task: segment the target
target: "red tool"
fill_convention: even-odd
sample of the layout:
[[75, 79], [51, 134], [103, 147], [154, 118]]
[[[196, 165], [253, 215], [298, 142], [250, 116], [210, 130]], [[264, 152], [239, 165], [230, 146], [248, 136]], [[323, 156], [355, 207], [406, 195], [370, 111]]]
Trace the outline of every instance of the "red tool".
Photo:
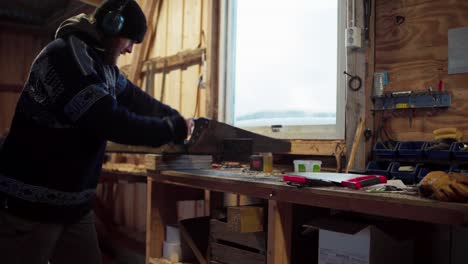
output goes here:
[[363, 187], [377, 184], [382, 183], [386, 183], [388, 179], [384, 176], [376, 175], [366, 175], [368, 176], [363, 176], [344, 181], [341, 182], [342, 186], [351, 188], [355, 189], [359, 189]]
[[[378, 175], [363, 175], [340, 173], [293, 173], [289, 175], [283, 175], [283, 181], [287, 182], [288, 184], [293, 185], [300, 187], [311, 186], [324, 186], [339, 185], [355, 189], [359, 189], [363, 187], [381, 183], [386, 183], [387, 181], [386, 177]], [[299, 174], [301, 175], [294, 175]]]

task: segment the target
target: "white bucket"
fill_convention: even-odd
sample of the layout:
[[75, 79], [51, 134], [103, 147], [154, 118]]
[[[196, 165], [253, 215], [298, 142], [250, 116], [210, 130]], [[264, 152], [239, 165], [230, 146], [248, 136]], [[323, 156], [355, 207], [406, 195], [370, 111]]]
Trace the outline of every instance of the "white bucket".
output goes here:
[[297, 172], [320, 172], [322, 162], [317, 160], [295, 160], [293, 161], [294, 165], [294, 171]]

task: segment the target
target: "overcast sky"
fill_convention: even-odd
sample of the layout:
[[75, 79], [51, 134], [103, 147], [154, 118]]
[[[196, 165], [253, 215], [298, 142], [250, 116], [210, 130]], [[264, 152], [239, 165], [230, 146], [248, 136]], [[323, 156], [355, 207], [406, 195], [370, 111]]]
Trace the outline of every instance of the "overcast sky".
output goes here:
[[337, 0], [295, 0], [291, 1], [277, 0], [238, 0], [237, 20], [236, 89], [236, 98], [242, 97], [242, 102], [236, 101], [236, 116], [259, 111], [268, 111], [281, 109], [288, 110], [304, 110], [318, 112], [335, 112], [336, 108], [337, 52]]

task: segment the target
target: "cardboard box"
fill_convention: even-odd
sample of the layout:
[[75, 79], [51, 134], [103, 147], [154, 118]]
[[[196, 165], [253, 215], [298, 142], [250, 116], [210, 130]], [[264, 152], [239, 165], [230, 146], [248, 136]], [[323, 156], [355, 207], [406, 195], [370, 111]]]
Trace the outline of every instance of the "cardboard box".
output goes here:
[[391, 235], [375, 225], [364, 222], [346, 219], [326, 218], [328, 219], [317, 219], [307, 224], [319, 228], [319, 243], [318, 264], [325, 264], [335, 263], [346, 264], [409, 264], [413, 263], [414, 245], [413, 240], [408, 238], [404, 239], [394, 237], [395, 233]]
[[264, 219], [263, 214], [263, 207], [255, 206], [238, 206], [236, 207], [228, 207], [227, 215], [228, 221], [228, 226], [232, 231], [244, 233], [255, 232], [259, 232], [263, 231], [263, 223]]

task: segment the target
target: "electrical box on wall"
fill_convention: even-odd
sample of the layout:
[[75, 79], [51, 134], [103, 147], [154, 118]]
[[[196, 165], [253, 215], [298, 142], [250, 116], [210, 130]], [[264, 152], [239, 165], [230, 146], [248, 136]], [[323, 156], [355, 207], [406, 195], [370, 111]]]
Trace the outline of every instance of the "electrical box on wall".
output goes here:
[[361, 43], [361, 33], [362, 29], [358, 27], [347, 27], [345, 31], [345, 35], [346, 47], [349, 48], [361, 48], [362, 44]]

